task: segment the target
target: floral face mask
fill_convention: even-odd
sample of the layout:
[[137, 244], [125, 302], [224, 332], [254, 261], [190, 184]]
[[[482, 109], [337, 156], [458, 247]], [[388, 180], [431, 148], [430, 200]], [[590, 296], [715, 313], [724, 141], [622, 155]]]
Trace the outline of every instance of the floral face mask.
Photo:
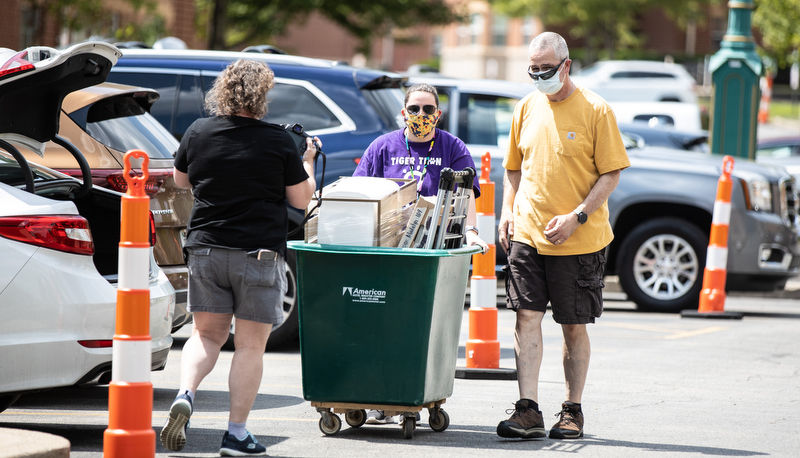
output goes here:
[[417, 114], [406, 114], [405, 119], [406, 124], [413, 135], [418, 138], [423, 138], [430, 134], [435, 128], [438, 121], [438, 114], [429, 115], [421, 112]]

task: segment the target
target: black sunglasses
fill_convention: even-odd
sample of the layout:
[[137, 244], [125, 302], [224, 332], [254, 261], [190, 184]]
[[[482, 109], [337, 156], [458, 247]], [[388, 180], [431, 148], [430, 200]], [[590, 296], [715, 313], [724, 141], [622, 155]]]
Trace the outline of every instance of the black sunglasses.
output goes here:
[[530, 65], [527, 70], [530, 77], [535, 81], [540, 79], [547, 80], [551, 78], [555, 75], [559, 68], [566, 60], [565, 57], [558, 65], [546, 71], [534, 72], [531, 71]]
[[[432, 115], [436, 113], [437, 107], [433, 105], [424, 105], [422, 108], [425, 114]], [[418, 114], [420, 111], [420, 105], [410, 105], [405, 108], [411, 114]]]

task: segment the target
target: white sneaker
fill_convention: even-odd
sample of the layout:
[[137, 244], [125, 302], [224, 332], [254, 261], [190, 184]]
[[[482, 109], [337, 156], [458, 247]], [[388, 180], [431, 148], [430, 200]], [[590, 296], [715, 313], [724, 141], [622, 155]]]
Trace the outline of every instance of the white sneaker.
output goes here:
[[386, 417], [383, 412], [384, 411], [370, 410], [367, 417], [366, 424], [391, 424], [396, 422], [393, 416]]

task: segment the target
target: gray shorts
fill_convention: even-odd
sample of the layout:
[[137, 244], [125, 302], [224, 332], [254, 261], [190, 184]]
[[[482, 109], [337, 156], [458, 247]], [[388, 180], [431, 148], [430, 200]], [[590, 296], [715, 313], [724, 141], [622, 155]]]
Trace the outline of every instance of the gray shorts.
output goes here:
[[202, 247], [204, 248], [189, 248], [188, 268], [189, 272], [188, 297], [188, 311], [193, 312], [205, 312], [225, 314], [233, 313], [236, 318], [246, 320], [277, 325], [283, 322], [283, 299], [287, 284], [284, 259], [278, 254], [270, 259], [259, 260], [254, 253], [249, 254], [242, 250]]
[[587, 254], [566, 256], [547, 256], [538, 254], [536, 249], [523, 243], [511, 242], [506, 271], [506, 293], [507, 307], [515, 310], [524, 309], [546, 312], [548, 301], [551, 305], [554, 320], [560, 324], [578, 324], [595, 323], [595, 318], [601, 315], [603, 308], [602, 293], [605, 262], [605, 250]]

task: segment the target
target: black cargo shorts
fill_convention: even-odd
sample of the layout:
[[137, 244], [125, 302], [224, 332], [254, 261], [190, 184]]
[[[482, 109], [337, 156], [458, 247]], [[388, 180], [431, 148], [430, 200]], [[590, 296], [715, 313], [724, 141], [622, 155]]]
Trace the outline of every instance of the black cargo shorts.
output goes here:
[[545, 312], [548, 303], [550, 303], [554, 320], [560, 324], [579, 324], [594, 323], [596, 317], [601, 316], [603, 308], [602, 294], [604, 270], [606, 261], [604, 249], [593, 253], [577, 255], [559, 256], [540, 255], [535, 248], [519, 242], [511, 242], [507, 265], [504, 269], [506, 273], [506, 295], [507, 307], [514, 310], [523, 309]]

